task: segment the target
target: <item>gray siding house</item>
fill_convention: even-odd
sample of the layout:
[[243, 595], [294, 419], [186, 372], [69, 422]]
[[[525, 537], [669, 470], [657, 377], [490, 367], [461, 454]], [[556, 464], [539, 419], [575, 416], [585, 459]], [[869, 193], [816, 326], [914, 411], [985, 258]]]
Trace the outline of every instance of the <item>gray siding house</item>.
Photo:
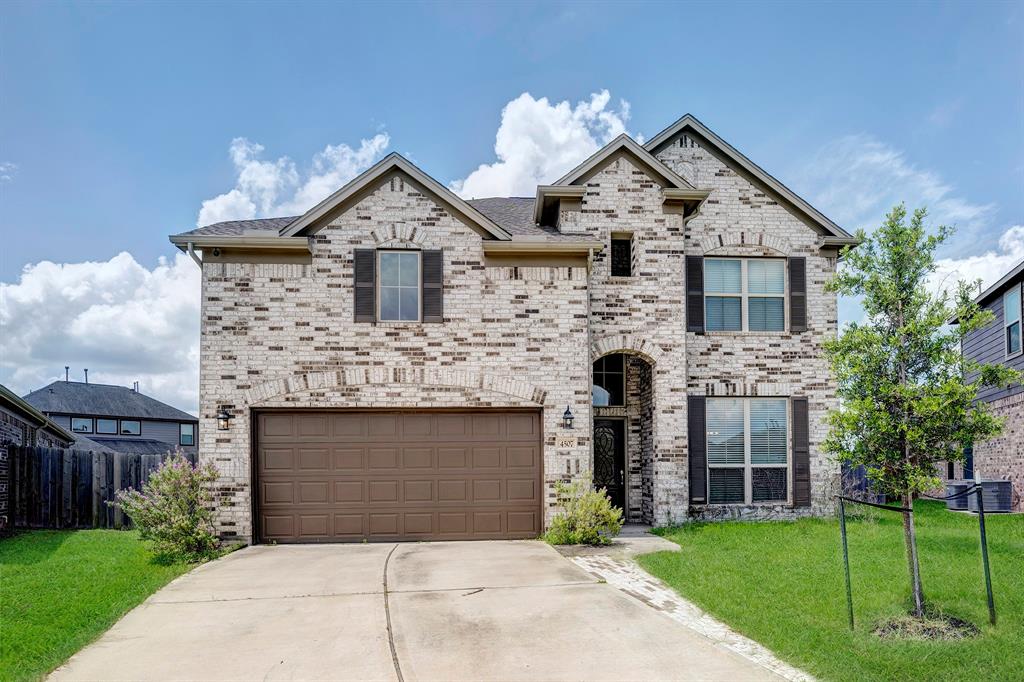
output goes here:
[[[969, 358], [981, 363], [1002, 364], [1024, 372], [1024, 260], [992, 286], [981, 293], [975, 302], [995, 315], [995, 320], [989, 325], [968, 335], [963, 341], [963, 353]], [[1013, 484], [1013, 511], [1024, 511], [1024, 385], [1014, 384], [1004, 388], [990, 388], [981, 392], [979, 399], [985, 401], [995, 414], [1006, 419], [1002, 436], [974, 446], [973, 451], [973, 466], [985, 480], [1011, 480]]]
[[219, 223], [170, 237], [202, 268], [200, 415], [200, 458], [219, 468], [217, 522], [221, 535], [258, 543], [536, 537], [557, 511], [554, 484], [590, 474], [634, 523], [662, 524], [692, 519], [787, 518], [828, 512], [838, 484], [838, 468], [820, 449], [827, 430], [823, 417], [837, 402], [821, 344], [836, 335], [837, 299], [824, 289], [843, 247], [855, 239], [689, 114], [643, 145], [623, 134], [535, 196], [462, 199], [398, 154], [391, 154], [301, 216]]
[[25, 396], [24, 400], [85, 443], [80, 449], [94, 449], [93, 444], [127, 454], [163, 454], [180, 448], [184, 452], [197, 453], [198, 419], [193, 416], [128, 387], [68, 381], [56, 381]]

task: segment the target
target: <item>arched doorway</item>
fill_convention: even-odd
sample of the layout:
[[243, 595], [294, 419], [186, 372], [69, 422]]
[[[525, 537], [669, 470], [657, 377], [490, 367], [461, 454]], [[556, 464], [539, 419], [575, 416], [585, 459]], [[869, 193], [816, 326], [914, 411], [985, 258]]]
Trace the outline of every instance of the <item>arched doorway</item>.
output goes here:
[[653, 523], [653, 364], [640, 355], [614, 351], [598, 358], [593, 363], [592, 402], [594, 414], [593, 431], [593, 474], [595, 487], [605, 489], [614, 504], [622, 508], [626, 521], [636, 523]]

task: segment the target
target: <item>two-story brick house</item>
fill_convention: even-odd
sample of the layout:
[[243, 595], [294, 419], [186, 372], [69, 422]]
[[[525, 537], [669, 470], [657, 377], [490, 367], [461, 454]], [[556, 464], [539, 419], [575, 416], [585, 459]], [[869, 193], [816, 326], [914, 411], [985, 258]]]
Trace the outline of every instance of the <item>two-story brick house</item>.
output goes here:
[[218, 521], [222, 534], [256, 542], [528, 537], [537, 535], [555, 509], [553, 483], [591, 472], [632, 521], [658, 524], [695, 518], [784, 518], [827, 510], [839, 470], [820, 451], [825, 413], [835, 405], [834, 389], [820, 345], [836, 333], [836, 297], [823, 289], [842, 247], [854, 239], [692, 117], [685, 116], [643, 146], [622, 135], [535, 197], [464, 200], [394, 153], [301, 216], [220, 223], [170, 237], [172, 242], [193, 255], [203, 270], [200, 453], [219, 468]]

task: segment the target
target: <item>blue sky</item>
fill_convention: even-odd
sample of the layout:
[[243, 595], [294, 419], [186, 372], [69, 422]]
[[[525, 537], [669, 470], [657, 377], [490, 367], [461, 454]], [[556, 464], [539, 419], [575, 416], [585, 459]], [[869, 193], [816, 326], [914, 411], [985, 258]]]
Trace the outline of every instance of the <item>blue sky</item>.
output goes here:
[[[1018, 244], [998, 241], [1024, 219], [1024, 3], [848, 3], [536, 4], [16, 3], [0, 5], [0, 217], [5, 235], [0, 277], [6, 288], [3, 319], [12, 328], [32, 303], [64, 312], [60, 339], [41, 328], [2, 347], [0, 381], [26, 391], [72, 364], [126, 383], [143, 375], [156, 392], [184, 401], [195, 391], [171, 369], [152, 371], [153, 358], [120, 359], [109, 347], [85, 351], [72, 337], [95, 324], [117, 321], [117, 310], [91, 310], [91, 320], [65, 320], [97, 301], [66, 294], [69, 286], [90, 289], [107, 307], [127, 305], [141, 286], [162, 302], [162, 287], [191, 286], [165, 236], [194, 227], [202, 203], [240, 187], [244, 169], [272, 172], [277, 194], [256, 212], [298, 204], [302, 188], [336, 179], [389, 151], [402, 152], [443, 183], [457, 183], [482, 164], [495, 164], [498, 127], [514, 151], [560, 102], [579, 120], [581, 101], [600, 114], [582, 124], [598, 144], [615, 125], [648, 138], [688, 111], [848, 229], [870, 225], [897, 198], [938, 207], [937, 218], [959, 223], [963, 232], [942, 255], [954, 261], [976, 256], [969, 273], [1001, 266]], [[104, 271], [130, 283], [102, 291], [103, 272], [36, 264], [110, 263], [121, 251], [131, 254]], [[528, 92], [523, 119], [503, 118], [503, 107]], [[171, 339], [187, 308], [155, 325]], [[558, 166], [527, 159], [539, 179]], [[590, 97], [607, 90], [607, 101]]]

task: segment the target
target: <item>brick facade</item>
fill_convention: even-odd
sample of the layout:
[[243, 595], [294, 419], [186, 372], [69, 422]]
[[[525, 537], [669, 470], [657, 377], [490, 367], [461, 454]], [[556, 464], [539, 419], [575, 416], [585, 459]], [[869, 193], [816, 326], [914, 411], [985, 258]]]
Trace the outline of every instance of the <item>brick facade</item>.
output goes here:
[[988, 408], [992, 414], [1004, 419], [1003, 431], [999, 437], [977, 444], [974, 448], [974, 469], [981, 473], [983, 480], [1013, 480], [1013, 511], [1024, 512], [1024, 393], [1017, 393], [988, 403]]
[[[325, 408], [530, 407], [542, 410], [546, 512], [553, 514], [553, 482], [586, 472], [591, 466], [591, 432], [593, 416], [624, 416], [627, 420], [627, 516], [631, 520], [663, 524], [699, 517], [776, 518], [827, 511], [839, 470], [820, 453], [826, 411], [835, 406], [835, 394], [820, 344], [836, 332], [836, 298], [822, 287], [835, 268], [835, 258], [821, 255], [821, 235], [685, 136], [658, 153], [665, 164], [711, 194], [696, 218], [665, 210], [661, 185], [628, 154], [615, 155], [583, 180], [586, 190], [580, 203], [558, 214], [559, 230], [608, 242], [613, 233], [633, 236], [633, 275], [611, 277], [608, 248], [594, 254], [590, 267], [549, 266], [523, 267], [486, 262], [482, 235], [450, 212], [402, 171], [383, 175], [363, 196], [311, 239], [311, 264], [205, 262], [203, 268], [200, 457], [219, 467], [218, 522], [222, 535], [252, 539], [251, 410], [281, 407]], [[786, 505], [691, 508], [688, 500], [687, 395], [808, 396], [811, 414], [812, 507], [799, 509]], [[686, 254], [800, 256], [807, 257], [808, 331], [800, 333], [686, 333], [683, 259]], [[444, 322], [440, 324], [353, 323], [353, 249], [383, 246], [444, 251]], [[625, 408], [590, 408], [592, 360], [616, 351], [627, 354], [627, 404]], [[577, 447], [555, 448], [566, 406], [577, 416]], [[216, 431], [215, 414], [224, 406], [236, 416], [228, 432]]]

